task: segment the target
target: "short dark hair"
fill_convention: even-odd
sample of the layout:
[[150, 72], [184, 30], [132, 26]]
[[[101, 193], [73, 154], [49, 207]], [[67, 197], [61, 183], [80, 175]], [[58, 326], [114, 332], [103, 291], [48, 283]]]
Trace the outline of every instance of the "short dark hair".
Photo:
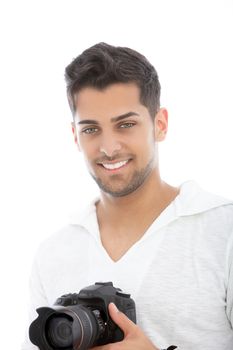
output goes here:
[[75, 110], [74, 95], [82, 89], [86, 87], [92, 87], [101, 90], [114, 83], [128, 83], [132, 82], [136, 83], [140, 90], [140, 101], [148, 110], [153, 119], [160, 106], [160, 92], [161, 88], [157, 73], [155, 69], [150, 63], [146, 57], [136, 51], [126, 47], [117, 47], [101, 42], [87, 49], [72, 61], [65, 69], [65, 78], [67, 85], [67, 94], [70, 107], [73, 114], [75, 114]]

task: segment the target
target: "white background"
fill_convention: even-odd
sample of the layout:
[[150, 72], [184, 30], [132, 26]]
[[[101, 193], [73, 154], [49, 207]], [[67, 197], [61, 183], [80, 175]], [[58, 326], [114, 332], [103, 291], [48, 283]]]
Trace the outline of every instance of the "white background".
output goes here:
[[98, 191], [86, 171], [82, 159], [73, 142], [70, 125], [71, 117], [65, 95], [64, 68], [75, 57], [88, 47], [102, 41], [115, 45], [128, 46], [143, 53], [157, 69], [162, 86], [162, 105], [168, 107], [170, 118], [170, 127], [167, 139], [160, 147], [161, 171], [163, 178], [175, 186], [188, 179], [194, 179], [209, 190], [233, 199], [232, 177], [233, 123], [233, 1], [228, 0], [140, 1], [100, 1], [58, 1], [8, 1], [0, 4], [0, 150], [0, 179], [1, 287], [1, 348], [7, 350], [19, 349], [26, 327], [28, 294], [28, 280], [33, 257], [40, 242], [67, 222], [68, 215], [89, 201]]

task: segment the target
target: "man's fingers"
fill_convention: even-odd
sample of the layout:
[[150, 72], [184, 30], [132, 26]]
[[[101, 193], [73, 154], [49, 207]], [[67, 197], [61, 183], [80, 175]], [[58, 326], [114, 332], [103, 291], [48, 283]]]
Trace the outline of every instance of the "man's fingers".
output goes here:
[[137, 329], [137, 326], [123, 313], [118, 310], [114, 303], [110, 303], [109, 306], [109, 312], [112, 319], [119, 327], [123, 331], [125, 336], [133, 332]]

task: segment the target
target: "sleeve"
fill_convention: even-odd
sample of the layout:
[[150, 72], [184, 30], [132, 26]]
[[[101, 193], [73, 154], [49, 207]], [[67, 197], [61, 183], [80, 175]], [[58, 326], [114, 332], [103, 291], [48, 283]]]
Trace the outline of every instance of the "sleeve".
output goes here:
[[37, 260], [35, 258], [32, 268], [29, 283], [29, 297], [30, 301], [29, 305], [29, 309], [28, 326], [26, 330], [25, 339], [22, 345], [21, 350], [39, 350], [37, 349], [39, 348], [32, 344], [29, 338], [29, 327], [32, 321], [37, 318], [37, 314], [36, 309], [39, 307], [48, 305], [48, 300], [47, 300], [45, 292], [43, 288], [39, 271], [39, 264]]
[[227, 316], [231, 325], [232, 329], [233, 329], [233, 234], [232, 234], [228, 247], [227, 262], [228, 276], [227, 291], [226, 304], [226, 308]]

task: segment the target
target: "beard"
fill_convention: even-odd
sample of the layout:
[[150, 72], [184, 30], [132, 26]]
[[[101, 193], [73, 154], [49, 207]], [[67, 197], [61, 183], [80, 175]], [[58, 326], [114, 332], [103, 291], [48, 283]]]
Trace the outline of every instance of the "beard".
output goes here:
[[125, 181], [127, 180], [122, 180], [121, 175], [112, 175], [109, 181], [105, 181], [105, 182], [100, 178], [95, 176], [91, 173], [92, 178], [94, 179], [100, 189], [101, 190], [106, 193], [111, 195], [114, 197], [122, 197], [128, 195], [132, 193], [141, 187], [145, 181], [149, 176], [154, 168], [154, 162], [155, 164], [154, 156], [148, 163], [145, 167], [139, 170], [135, 170], [130, 179], [131, 180]]

